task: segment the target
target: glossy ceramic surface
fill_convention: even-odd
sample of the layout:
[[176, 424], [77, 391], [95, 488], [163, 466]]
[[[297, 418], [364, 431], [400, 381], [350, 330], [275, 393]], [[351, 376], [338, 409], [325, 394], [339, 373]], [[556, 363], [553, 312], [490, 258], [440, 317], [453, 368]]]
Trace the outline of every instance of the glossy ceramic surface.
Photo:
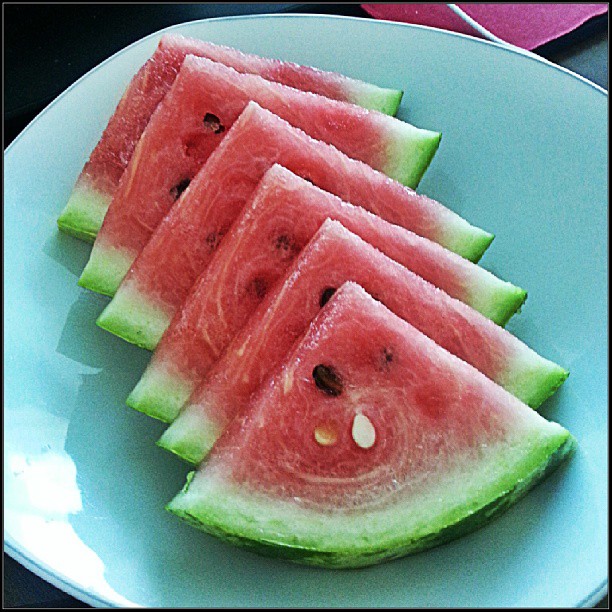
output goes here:
[[164, 426], [125, 407], [124, 400], [146, 366], [149, 355], [96, 327], [95, 320], [107, 301], [76, 286], [90, 247], [58, 232], [55, 223], [79, 172], [131, 76], [155, 48], [159, 34], [136, 43], [96, 68], [59, 97], [18, 138], [5, 153], [5, 434], [5, 550], [41, 576], [86, 602], [98, 605], [189, 606], [570, 606], [593, 604], [607, 589], [608, 471], [607, 93], [577, 76], [532, 57], [476, 39], [421, 27], [347, 18], [285, 15], [225, 19], [187, 23], [171, 30], [262, 54], [338, 71], [406, 92], [399, 117], [443, 133], [442, 145], [420, 188], [497, 236], [481, 265], [530, 291], [527, 305], [507, 327], [538, 351], [572, 370], [568, 381], [542, 412], [571, 430], [580, 444], [576, 457], [502, 517], [480, 531], [443, 547], [367, 570], [329, 571], [303, 568], [235, 549], [188, 527], [164, 511], [164, 504], [181, 488], [188, 468], [154, 445]]

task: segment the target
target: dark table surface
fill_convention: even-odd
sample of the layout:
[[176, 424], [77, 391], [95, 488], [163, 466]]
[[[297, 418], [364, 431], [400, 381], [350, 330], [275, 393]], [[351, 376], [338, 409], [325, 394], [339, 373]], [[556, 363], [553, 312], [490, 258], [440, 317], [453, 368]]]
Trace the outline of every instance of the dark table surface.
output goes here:
[[[111, 55], [140, 38], [170, 25], [198, 19], [231, 15], [278, 12], [324, 13], [368, 17], [358, 4], [251, 3], [233, 4], [206, 4], [145, 4], [19, 5], [4, 5], [4, 147], [8, 145], [31, 120], [53, 99], [86, 72]], [[534, 51], [538, 54], [583, 76], [607, 89], [608, 85], [608, 19], [607, 15], [594, 19], [567, 35]], [[4, 607], [43, 607], [60, 608], [89, 607], [37, 577], [11, 558], [4, 554]], [[595, 607], [608, 608], [607, 596]]]

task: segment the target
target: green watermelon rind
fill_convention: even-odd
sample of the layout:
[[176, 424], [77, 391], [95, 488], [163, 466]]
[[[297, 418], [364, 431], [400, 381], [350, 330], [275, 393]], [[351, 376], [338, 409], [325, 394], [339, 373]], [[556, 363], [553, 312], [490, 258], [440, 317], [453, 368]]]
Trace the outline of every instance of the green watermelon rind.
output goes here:
[[73, 190], [65, 207], [57, 220], [58, 228], [65, 233], [87, 242], [93, 243], [99, 231], [110, 202], [109, 198], [91, 188], [84, 187], [77, 184]]
[[557, 391], [569, 376], [570, 372], [561, 366], [533, 352], [533, 357], [527, 360], [523, 355], [520, 363], [515, 363], [506, 371], [511, 372], [520, 372], [522, 376], [509, 380], [503, 380], [503, 387], [512, 394], [518, 397], [526, 404], [536, 410], [550, 397]]
[[354, 104], [370, 110], [374, 110], [390, 116], [395, 116], [399, 109], [404, 92], [403, 90], [387, 89], [366, 83], [367, 87], [361, 87], [360, 91], [353, 96], [350, 102]]
[[91, 291], [112, 297], [114, 296], [122, 280], [129, 270], [134, 260], [134, 256], [124, 251], [96, 243], [93, 247], [90, 257], [78, 281], [78, 285]]
[[172, 375], [159, 368], [149, 366], [126, 400], [126, 404], [131, 408], [163, 422], [172, 423], [179, 413], [181, 408], [188, 399], [194, 389], [190, 381], [177, 375]]
[[387, 146], [386, 155], [387, 162], [382, 170], [385, 174], [406, 186], [415, 189], [431, 163], [439, 147], [442, 136], [439, 132], [418, 128], [408, 123], [394, 121], [394, 136]]
[[170, 426], [165, 431], [156, 443], [160, 447], [174, 454], [190, 464], [197, 465], [206, 457], [221, 434], [223, 428], [205, 415], [201, 405], [194, 408], [186, 405]]
[[523, 289], [508, 282], [500, 283], [498, 277], [494, 277], [496, 283], [496, 287], [494, 293], [489, 295], [483, 294], [481, 301], [475, 293], [470, 296], [469, 305], [500, 326], [504, 327], [512, 317], [515, 314], [521, 309], [527, 298], [527, 292]]
[[98, 326], [131, 343], [145, 349], [153, 351], [159, 342], [164, 332], [169, 325], [172, 317], [166, 313], [164, 309], [158, 306], [152, 301], [145, 298], [135, 289], [130, 286], [122, 285], [120, 290], [116, 292], [113, 298], [100, 315], [96, 322]]
[[458, 240], [443, 244], [448, 249], [458, 254], [474, 263], [478, 263], [495, 238], [495, 235], [475, 226], [470, 226], [470, 233], [464, 232], [458, 236]]
[[[436, 525], [429, 525], [428, 533], [416, 534], [411, 537], [391, 535], [385, 543], [376, 536], [376, 543], [362, 546], [358, 544], [360, 533], [356, 533], [351, 547], [341, 542], [335, 544], [333, 534], [327, 533], [303, 543], [296, 537], [289, 541], [280, 537], [272, 538], [264, 536], [256, 524], [249, 524], [248, 512], [261, 517], [266, 508], [260, 507], [255, 499], [250, 502], [244, 495], [237, 492], [234, 496], [223, 487], [214, 497], [213, 506], [193, 503], [189, 491], [194, 472], [189, 475], [185, 487], [165, 508], [195, 527], [232, 544], [247, 548], [262, 555], [281, 558], [298, 563], [335, 569], [343, 569], [364, 567], [412, 554], [443, 544], [469, 533], [486, 524], [520, 499], [534, 486], [564, 461], [575, 448], [576, 442], [569, 432], [560, 428], [561, 432], [549, 439], [547, 443], [533, 449], [513, 472], [505, 474], [486, 490], [481, 490], [479, 499], [473, 501], [470, 507], [458, 508]], [[233, 501], [238, 502], [232, 512]], [[364, 517], [364, 526], [368, 520]]]

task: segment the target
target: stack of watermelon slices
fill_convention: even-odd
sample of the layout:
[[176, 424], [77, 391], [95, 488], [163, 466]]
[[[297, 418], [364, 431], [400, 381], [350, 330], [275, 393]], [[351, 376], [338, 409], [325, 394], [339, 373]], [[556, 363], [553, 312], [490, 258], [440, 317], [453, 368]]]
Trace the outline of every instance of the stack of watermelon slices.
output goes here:
[[516, 501], [570, 453], [576, 442], [564, 428], [541, 417], [535, 410], [564, 382], [569, 372], [530, 349], [502, 327], [524, 302], [527, 293], [476, 265], [494, 237], [437, 202], [413, 191], [437, 151], [441, 134], [394, 119], [403, 93], [320, 70], [246, 54], [230, 48], [166, 34], [150, 60], [135, 75], [83, 170], [57, 225], [65, 232], [96, 243], [78, 284], [113, 297], [97, 321], [105, 329], [155, 353], [127, 404], [170, 424], [158, 444], [199, 467], [167, 509], [209, 533], [261, 553], [326, 567], [361, 567], [416, 552], [469, 532]]
[[336, 74], [242, 53], [234, 49], [167, 33], [162, 37], [154, 54], [137, 73], [126, 90], [101, 139], [82, 170], [69, 200], [58, 221], [61, 230], [83, 239], [93, 241], [101, 226], [104, 216], [137, 144], [153, 113], [173, 84], [185, 57], [189, 54], [210, 59], [231, 67], [240, 72], [257, 74], [265, 78], [305, 91], [315, 92], [330, 98], [351, 103], [392, 115], [396, 114], [403, 92], [378, 87]]

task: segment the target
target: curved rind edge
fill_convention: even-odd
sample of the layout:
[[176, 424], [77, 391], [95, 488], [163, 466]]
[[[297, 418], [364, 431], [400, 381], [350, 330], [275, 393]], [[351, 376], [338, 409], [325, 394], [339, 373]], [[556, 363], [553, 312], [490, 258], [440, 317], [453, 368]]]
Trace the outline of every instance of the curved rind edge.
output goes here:
[[191, 472], [183, 489], [166, 507], [168, 511], [178, 516], [193, 526], [230, 543], [246, 548], [261, 555], [284, 559], [301, 564], [337, 569], [343, 569], [365, 567], [425, 550], [445, 543], [467, 534], [484, 525], [507, 509], [526, 494], [529, 490], [550, 473], [568, 457], [577, 445], [570, 433], [566, 433], [545, 460], [524, 477], [518, 480], [515, 486], [462, 519], [420, 539], [403, 542], [390, 549], [369, 549], [356, 551], [346, 550], [321, 550], [267, 539], [263, 536], [259, 539], [233, 532], [218, 522], [206, 522], [207, 518], [198, 516], [188, 509], [181, 507], [181, 498], [187, 493], [195, 472]]
[[[569, 371], [553, 362], [546, 360], [547, 364], [546, 372], [542, 376], [539, 384], [534, 389], [531, 395], [525, 403], [531, 407], [537, 409], [560, 388], [570, 375]], [[545, 369], [542, 366], [541, 370]]]
[[221, 435], [225, 427], [209, 418], [205, 415], [201, 405], [192, 406], [187, 404], [170, 426], [165, 431], [157, 442], [157, 445], [172, 453], [193, 465], [197, 465], [208, 455], [216, 441]]

